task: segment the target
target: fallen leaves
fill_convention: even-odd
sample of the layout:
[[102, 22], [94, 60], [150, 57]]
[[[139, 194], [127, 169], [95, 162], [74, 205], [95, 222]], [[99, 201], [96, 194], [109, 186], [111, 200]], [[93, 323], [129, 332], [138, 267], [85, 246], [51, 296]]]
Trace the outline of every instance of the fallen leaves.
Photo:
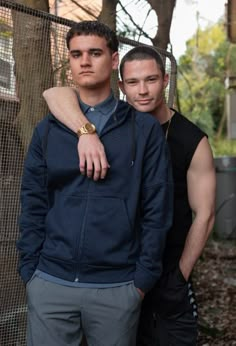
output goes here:
[[207, 244], [201, 257], [195, 267], [193, 275], [193, 280], [198, 304], [199, 322], [199, 337], [198, 346], [236, 346], [236, 240], [216, 240], [210, 239]]

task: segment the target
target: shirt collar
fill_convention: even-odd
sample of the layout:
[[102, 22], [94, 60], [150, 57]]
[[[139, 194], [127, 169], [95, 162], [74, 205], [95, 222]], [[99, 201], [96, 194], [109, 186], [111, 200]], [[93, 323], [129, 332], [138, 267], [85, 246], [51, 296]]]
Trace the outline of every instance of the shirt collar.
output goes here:
[[92, 108], [97, 111], [103, 114], [104, 115], [110, 115], [116, 106], [117, 102], [116, 97], [115, 99], [114, 95], [112, 91], [111, 92], [107, 99], [106, 99], [100, 103], [94, 106], [89, 106], [91, 105], [85, 104], [79, 97], [79, 101], [82, 112], [85, 114]]

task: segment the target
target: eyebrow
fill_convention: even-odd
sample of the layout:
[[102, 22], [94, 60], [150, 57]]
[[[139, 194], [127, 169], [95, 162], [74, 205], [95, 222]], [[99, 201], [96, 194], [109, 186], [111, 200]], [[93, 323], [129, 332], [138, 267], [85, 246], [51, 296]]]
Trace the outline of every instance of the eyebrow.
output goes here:
[[[161, 75], [158, 74], [150, 74], [152, 75], [145, 76], [144, 80], [150, 78], [154, 77], [157, 78]], [[136, 80], [140, 80], [140, 78], [138, 77], [131, 77], [129, 78], [125, 78], [124, 81]]]
[[[88, 50], [89, 53], [98, 52], [102, 52], [104, 51], [100, 48], [92, 48]], [[75, 50], [70, 50], [70, 53], [79, 53], [82, 51], [78, 49], [73, 49]]]

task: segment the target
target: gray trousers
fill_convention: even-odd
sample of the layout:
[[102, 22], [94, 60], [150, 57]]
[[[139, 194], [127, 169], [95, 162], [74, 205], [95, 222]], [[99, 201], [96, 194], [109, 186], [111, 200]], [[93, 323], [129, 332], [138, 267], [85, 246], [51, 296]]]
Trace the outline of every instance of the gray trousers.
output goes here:
[[136, 334], [138, 323], [142, 299], [139, 293], [133, 284], [129, 284], [112, 288], [78, 288], [59, 285], [45, 280], [34, 275], [26, 286], [27, 294], [28, 311], [27, 328], [27, 346], [67, 346], [65, 345], [80, 346], [82, 338], [84, 332], [86, 337], [88, 346], [136, 346]]

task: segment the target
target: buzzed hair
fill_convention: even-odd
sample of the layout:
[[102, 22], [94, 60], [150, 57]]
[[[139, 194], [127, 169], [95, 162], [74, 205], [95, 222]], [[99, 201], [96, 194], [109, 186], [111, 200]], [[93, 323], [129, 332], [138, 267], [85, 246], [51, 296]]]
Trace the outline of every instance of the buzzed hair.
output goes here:
[[161, 56], [154, 47], [146, 46], [142, 45], [144, 46], [138, 46], [128, 51], [122, 59], [119, 67], [121, 79], [123, 80], [123, 75], [124, 67], [125, 63], [129, 61], [140, 60], [147, 60], [154, 59], [162, 72], [163, 78], [166, 72], [163, 60]]
[[107, 46], [111, 51], [113, 53], [118, 51], [119, 43], [118, 39], [114, 31], [112, 30], [106, 25], [98, 21], [81, 21], [83, 22], [75, 23], [68, 32], [66, 38], [66, 42], [68, 50], [70, 49], [70, 41], [73, 37], [83, 35], [93, 35], [105, 38], [107, 42]]

